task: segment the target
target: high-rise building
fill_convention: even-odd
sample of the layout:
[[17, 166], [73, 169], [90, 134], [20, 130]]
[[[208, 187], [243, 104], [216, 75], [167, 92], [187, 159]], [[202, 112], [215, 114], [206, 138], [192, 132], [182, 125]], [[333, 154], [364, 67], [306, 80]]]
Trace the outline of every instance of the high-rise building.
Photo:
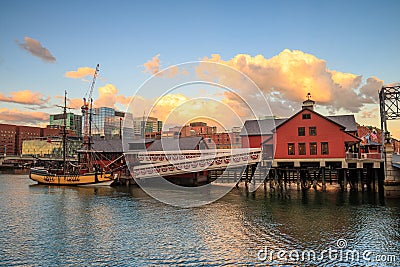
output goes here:
[[143, 137], [146, 133], [160, 133], [162, 129], [162, 121], [159, 121], [158, 118], [154, 117], [135, 117], [133, 120], [133, 131], [135, 135], [135, 136], [139, 136]]
[[[125, 116], [125, 112], [116, 111], [115, 109], [107, 107], [102, 107], [98, 108], [94, 108], [92, 112], [91, 134], [95, 138], [113, 139], [120, 138], [123, 131], [123, 121]], [[83, 116], [82, 125], [85, 125], [84, 121], [85, 117]], [[126, 132], [124, 128], [124, 133]]]
[[[66, 118], [65, 122], [66, 126], [66, 130], [69, 130], [75, 132], [78, 137], [82, 137], [82, 117], [81, 115], [77, 115], [73, 113], [66, 113]], [[53, 126], [63, 126], [64, 124], [64, 115], [63, 113], [61, 114], [56, 114], [50, 115], [50, 128]]]

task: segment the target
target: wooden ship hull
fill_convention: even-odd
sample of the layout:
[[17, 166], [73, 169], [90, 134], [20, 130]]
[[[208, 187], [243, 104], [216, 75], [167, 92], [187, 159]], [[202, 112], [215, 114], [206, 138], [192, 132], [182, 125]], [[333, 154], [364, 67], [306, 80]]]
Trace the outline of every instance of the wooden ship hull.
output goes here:
[[110, 185], [113, 181], [113, 176], [109, 174], [101, 173], [72, 174], [53, 174], [44, 169], [38, 168], [32, 168], [30, 171], [29, 178], [34, 181], [38, 182], [40, 184], [52, 185], [56, 185], [60, 186], [65, 185], [71, 186], [72, 185]]

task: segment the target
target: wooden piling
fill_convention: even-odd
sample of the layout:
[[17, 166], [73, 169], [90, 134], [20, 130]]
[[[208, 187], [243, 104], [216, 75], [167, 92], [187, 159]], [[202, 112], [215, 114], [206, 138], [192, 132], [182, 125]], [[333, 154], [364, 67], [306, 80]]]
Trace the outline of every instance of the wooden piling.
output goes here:
[[326, 179], [325, 174], [325, 167], [322, 167], [321, 171], [322, 173], [322, 190], [325, 191], [326, 191], [326, 182], [325, 177]]

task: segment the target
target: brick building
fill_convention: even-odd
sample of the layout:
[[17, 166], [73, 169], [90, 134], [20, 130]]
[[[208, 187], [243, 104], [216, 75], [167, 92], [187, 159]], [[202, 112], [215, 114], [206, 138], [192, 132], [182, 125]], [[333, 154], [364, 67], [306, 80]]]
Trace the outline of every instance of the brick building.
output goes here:
[[[25, 140], [34, 140], [39, 139], [45, 137], [49, 138], [54, 137], [62, 137], [62, 130], [59, 128], [51, 128], [49, 127], [45, 128], [30, 126], [23, 126], [7, 124], [0, 124], [0, 147], [1, 155], [7, 154], [7, 156], [16, 155], [21, 155], [22, 151], [22, 145]], [[76, 136], [74, 132], [67, 131], [67, 136]]]

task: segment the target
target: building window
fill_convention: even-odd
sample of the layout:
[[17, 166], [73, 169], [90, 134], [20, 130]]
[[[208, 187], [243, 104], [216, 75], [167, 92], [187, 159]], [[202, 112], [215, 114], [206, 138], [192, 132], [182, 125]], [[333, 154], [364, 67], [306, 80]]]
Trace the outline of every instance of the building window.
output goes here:
[[298, 127], [298, 136], [305, 136], [305, 127]]
[[311, 114], [307, 113], [306, 114], [302, 114], [302, 119], [311, 119]]
[[310, 155], [317, 155], [317, 144], [316, 142], [312, 142], [311, 144], [310, 142]]
[[317, 132], [316, 127], [309, 127], [309, 135], [312, 136], [316, 136], [317, 134]]
[[321, 142], [321, 154], [324, 155], [328, 155], [329, 153], [328, 142]]
[[294, 143], [289, 143], [288, 146], [288, 155], [295, 155], [295, 147]]
[[306, 144], [304, 143], [299, 143], [298, 145], [299, 155], [306, 155]]

